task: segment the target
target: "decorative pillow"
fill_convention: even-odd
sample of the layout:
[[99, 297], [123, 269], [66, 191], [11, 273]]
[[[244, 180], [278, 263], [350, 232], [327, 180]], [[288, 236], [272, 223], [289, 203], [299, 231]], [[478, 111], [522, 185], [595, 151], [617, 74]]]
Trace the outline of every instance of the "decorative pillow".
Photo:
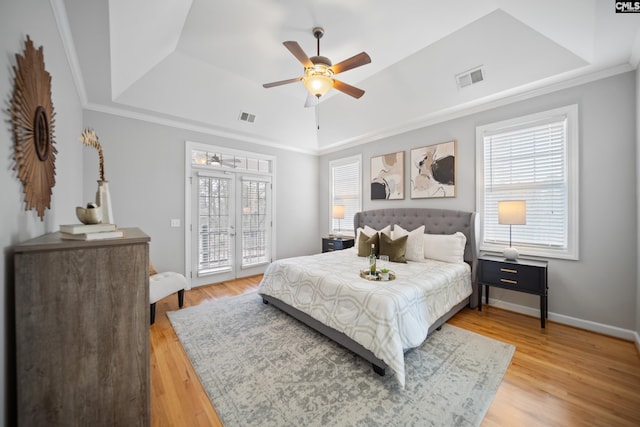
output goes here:
[[366, 224], [364, 228], [361, 227], [357, 228], [356, 233], [356, 237], [355, 239], [357, 243], [359, 240], [360, 233], [363, 232], [368, 236], [372, 236], [375, 233], [383, 233], [389, 235], [387, 236], [391, 236], [391, 227], [390, 225], [383, 228], [383, 229], [379, 231], [374, 229], [367, 225]]
[[369, 235], [370, 236], [374, 233], [386, 234], [387, 236], [391, 237], [391, 225], [388, 225], [380, 230], [376, 230], [371, 227], [367, 225], [365, 225], [364, 230], [365, 234]]
[[391, 262], [406, 263], [407, 261], [405, 256], [406, 250], [407, 245], [408, 235], [403, 236], [395, 240], [385, 234], [380, 234], [380, 250], [379, 255], [388, 255]]
[[379, 251], [379, 236], [377, 232], [374, 232], [370, 237], [364, 232], [360, 232], [358, 238], [358, 256], [361, 257], [369, 256], [371, 252], [371, 245], [374, 244], [376, 257]]
[[466, 243], [466, 236], [460, 232], [456, 232], [455, 234], [449, 235], [443, 235], [425, 234], [423, 238], [424, 242], [424, 257], [427, 258], [452, 263], [464, 263], [464, 251]]
[[424, 262], [424, 251], [423, 238], [425, 226], [423, 225], [410, 232], [402, 228], [401, 226], [394, 224], [392, 235], [393, 240], [403, 236], [408, 235], [406, 250], [406, 255], [405, 253], [406, 260], [411, 261]]

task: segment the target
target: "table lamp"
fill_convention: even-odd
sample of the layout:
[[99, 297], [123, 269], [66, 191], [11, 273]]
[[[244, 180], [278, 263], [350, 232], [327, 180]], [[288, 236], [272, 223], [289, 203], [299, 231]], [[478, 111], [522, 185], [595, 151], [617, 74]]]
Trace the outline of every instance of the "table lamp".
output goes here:
[[342, 205], [333, 205], [332, 210], [332, 218], [334, 219], [338, 219], [338, 227], [335, 234], [337, 238], [341, 238], [342, 236], [340, 225], [340, 219], [344, 219], [344, 215], [345, 207]]
[[504, 249], [503, 252], [504, 257], [508, 260], [516, 260], [519, 254], [517, 248], [512, 247], [512, 240], [511, 229], [512, 225], [522, 225], [526, 224], [526, 201], [522, 200], [511, 200], [507, 201], [498, 201], [498, 220], [499, 224], [510, 225], [509, 243], [509, 247]]

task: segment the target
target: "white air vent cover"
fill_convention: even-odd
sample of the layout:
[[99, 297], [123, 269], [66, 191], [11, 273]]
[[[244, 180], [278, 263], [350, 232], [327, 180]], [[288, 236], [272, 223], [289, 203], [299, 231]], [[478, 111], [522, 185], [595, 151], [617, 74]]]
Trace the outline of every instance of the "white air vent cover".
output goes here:
[[241, 111], [239, 116], [239, 120], [251, 123], [254, 123], [256, 117], [254, 114], [246, 113], [248, 112], [243, 112]]
[[478, 83], [484, 80], [484, 71], [481, 65], [477, 67], [459, 74], [455, 76], [459, 89], [473, 84]]

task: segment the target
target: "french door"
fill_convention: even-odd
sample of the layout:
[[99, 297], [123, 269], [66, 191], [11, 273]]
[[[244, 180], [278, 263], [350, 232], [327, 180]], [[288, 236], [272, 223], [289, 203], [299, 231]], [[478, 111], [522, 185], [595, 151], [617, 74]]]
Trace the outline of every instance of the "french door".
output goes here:
[[267, 176], [205, 170], [192, 170], [191, 182], [191, 286], [209, 284], [262, 273], [271, 259], [272, 222], [271, 217], [271, 177]]

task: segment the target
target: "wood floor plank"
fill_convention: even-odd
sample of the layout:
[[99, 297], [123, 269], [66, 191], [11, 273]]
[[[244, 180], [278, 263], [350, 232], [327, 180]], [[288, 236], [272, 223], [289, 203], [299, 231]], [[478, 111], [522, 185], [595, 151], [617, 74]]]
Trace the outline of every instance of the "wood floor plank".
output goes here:
[[[465, 308], [448, 322], [454, 325], [516, 346], [516, 352], [482, 424], [486, 427], [511, 425], [526, 426], [638, 426], [640, 418], [640, 357], [634, 343], [551, 322], [541, 330], [539, 319], [484, 305], [482, 312]], [[155, 325], [151, 325], [151, 409], [153, 426], [222, 426], [220, 421], [167, 318], [166, 312], [178, 309], [177, 297], [173, 295], [157, 302]], [[254, 276], [227, 282], [195, 288], [185, 292], [185, 308], [223, 297], [237, 295], [256, 288], [262, 276]]]

